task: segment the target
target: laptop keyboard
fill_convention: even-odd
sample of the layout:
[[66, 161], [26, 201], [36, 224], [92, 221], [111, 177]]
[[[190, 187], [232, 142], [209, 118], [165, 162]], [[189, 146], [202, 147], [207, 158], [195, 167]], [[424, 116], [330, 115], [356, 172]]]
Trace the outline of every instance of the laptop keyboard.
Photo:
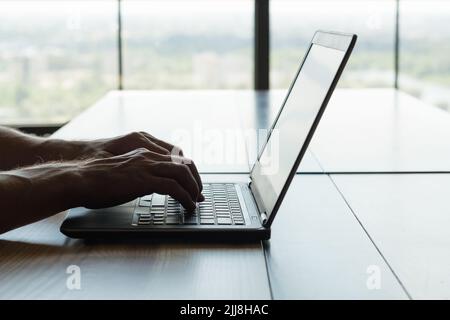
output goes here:
[[205, 201], [198, 203], [196, 210], [192, 213], [188, 213], [180, 204], [179, 202], [169, 196], [157, 194], [148, 195], [138, 199], [133, 218], [133, 225], [199, 225], [245, 225], [245, 221], [243, 215], [236, 190], [234, 184], [222, 183], [214, 183], [210, 184], [204, 184], [202, 193], [205, 197]]

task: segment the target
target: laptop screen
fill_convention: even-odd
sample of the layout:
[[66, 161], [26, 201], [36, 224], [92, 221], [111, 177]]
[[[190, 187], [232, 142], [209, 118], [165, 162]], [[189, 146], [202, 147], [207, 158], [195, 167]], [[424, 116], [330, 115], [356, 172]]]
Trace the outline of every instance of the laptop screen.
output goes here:
[[296, 161], [313, 125], [342, 62], [346, 52], [316, 44], [312, 44], [288, 96], [271, 133], [270, 137], [251, 173], [252, 182], [257, 190], [260, 200], [264, 206], [266, 213], [269, 218], [294, 166]]

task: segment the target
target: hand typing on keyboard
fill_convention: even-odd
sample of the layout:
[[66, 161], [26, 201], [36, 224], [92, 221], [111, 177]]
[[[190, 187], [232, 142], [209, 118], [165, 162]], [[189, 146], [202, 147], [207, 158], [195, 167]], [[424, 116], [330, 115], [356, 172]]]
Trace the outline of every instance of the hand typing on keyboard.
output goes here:
[[205, 201], [199, 204], [196, 209], [188, 214], [184, 209], [180, 208], [180, 204], [174, 199], [165, 195], [155, 194], [145, 196], [140, 198], [135, 207], [134, 216], [132, 220], [132, 225], [142, 227], [153, 225], [177, 225], [181, 224], [188, 225], [233, 225], [237, 226], [246, 224], [244, 218], [234, 184], [214, 183], [214, 184], [204, 184], [204, 191]]
[[44, 139], [28, 136], [12, 130], [0, 127], [0, 212], [4, 213], [0, 220], [0, 233], [13, 229], [74, 207], [101, 208], [115, 206], [154, 193], [168, 195], [175, 199], [188, 211], [195, 211], [197, 202], [204, 201], [202, 193], [203, 186], [195, 164], [184, 156], [181, 150], [166, 142], [158, 139], [145, 132], [137, 132], [114, 138], [86, 141], [68, 141], [56, 139]]
[[203, 186], [197, 169], [193, 161], [182, 156], [176, 156], [164, 154], [142, 148], [121, 155], [86, 161], [79, 168], [82, 178], [81, 182], [83, 186], [80, 191], [81, 195], [79, 199], [80, 205], [90, 208], [98, 208], [112, 206], [127, 202], [142, 196], [154, 193], [169, 195], [180, 202], [186, 210], [192, 211], [196, 210], [197, 203], [204, 200], [202, 193]]

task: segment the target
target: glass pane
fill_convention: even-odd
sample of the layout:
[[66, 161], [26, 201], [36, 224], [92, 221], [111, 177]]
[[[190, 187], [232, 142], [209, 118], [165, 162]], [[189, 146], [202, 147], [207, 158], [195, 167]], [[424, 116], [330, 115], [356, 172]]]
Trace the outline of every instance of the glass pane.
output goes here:
[[117, 5], [115, 1], [33, 1], [0, 1], [0, 123], [57, 123], [66, 121], [94, 102], [108, 90], [116, 87], [117, 78], [116, 31]]
[[359, 38], [352, 56], [338, 86], [351, 87], [392, 87], [394, 82], [394, 44], [395, 22], [395, 0], [389, 0], [289, 0], [270, 0], [271, 47], [271, 55], [270, 80], [272, 88], [286, 88], [291, 83], [314, 33], [317, 29], [338, 31], [358, 34]]
[[438, 1], [434, 0], [420, 1], [402, 0], [400, 8], [400, 73], [399, 86], [404, 90], [428, 102], [436, 105], [446, 110], [450, 110], [450, 1], [446, 0]]
[[128, 89], [170, 89], [253, 88], [253, 0], [226, 0], [176, 1], [172, 0], [154, 1], [123, 0], [124, 49], [124, 86]]

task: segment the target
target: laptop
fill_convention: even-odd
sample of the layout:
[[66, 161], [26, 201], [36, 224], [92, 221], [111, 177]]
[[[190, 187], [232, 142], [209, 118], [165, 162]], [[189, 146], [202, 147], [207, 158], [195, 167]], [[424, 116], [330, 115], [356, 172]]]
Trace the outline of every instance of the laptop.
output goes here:
[[317, 31], [310, 44], [306, 54], [277, 116], [269, 132], [267, 140], [257, 158], [249, 175], [248, 183], [204, 183], [203, 194], [206, 200], [198, 204], [194, 212], [186, 212], [179, 202], [169, 196], [157, 194], [147, 195], [126, 204], [110, 208], [93, 210], [84, 208], [71, 209], [60, 230], [65, 235], [75, 238], [97, 238], [127, 236], [141, 236], [152, 238], [223, 240], [258, 240], [269, 239], [272, 224], [318, 124], [355, 44], [357, 35]]

